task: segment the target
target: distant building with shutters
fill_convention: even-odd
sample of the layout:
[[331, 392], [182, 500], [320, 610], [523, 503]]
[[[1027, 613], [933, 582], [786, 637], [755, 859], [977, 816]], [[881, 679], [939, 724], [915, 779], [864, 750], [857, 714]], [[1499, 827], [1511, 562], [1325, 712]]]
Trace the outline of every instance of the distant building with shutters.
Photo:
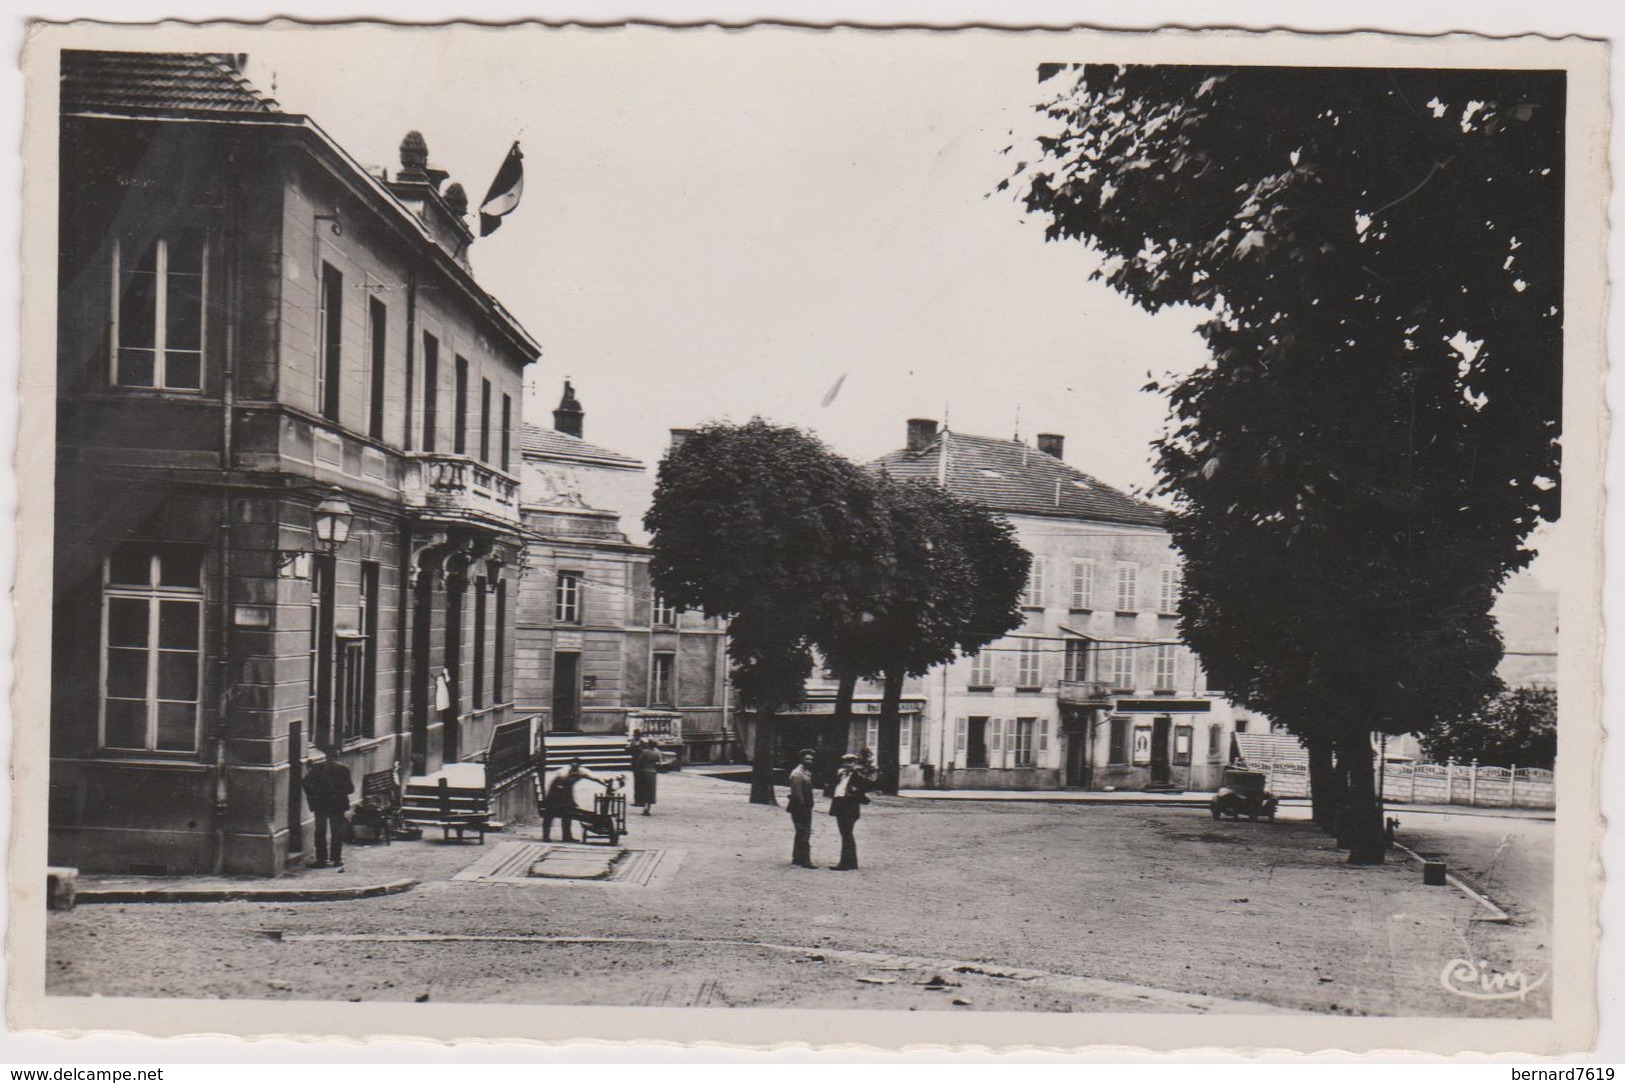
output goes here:
[[725, 706], [727, 667], [724, 630], [719, 622], [664, 605], [649, 584], [650, 549], [632, 542], [623, 529], [622, 515], [641, 517], [649, 495], [644, 463], [583, 439], [585, 412], [567, 381], [552, 428], [524, 425], [520, 434], [522, 516], [529, 535], [526, 573], [519, 603], [515, 694], [518, 711], [544, 718], [551, 748], [623, 742], [632, 731], [678, 735], [691, 762], [726, 759], [729, 743]]
[[1246, 728], [1247, 715], [1206, 686], [1205, 673], [1177, 633], [1180, 564], [1160, 510], [1064, 463], [1062, 436], [1042, 433], [1036, 445], [942, 430], [931, 420], [911, 420], [905, 446], [869, 464], [892, 478], [937, 484], [1006, 518], [1033, 559], [1021, 628], [973, 656], [939, 668], [908, 688], [923, 700], [922, 710], [901, 743], [900, 781], [904, 787], [1031, 789], [1215, 788], [1237, 727]]

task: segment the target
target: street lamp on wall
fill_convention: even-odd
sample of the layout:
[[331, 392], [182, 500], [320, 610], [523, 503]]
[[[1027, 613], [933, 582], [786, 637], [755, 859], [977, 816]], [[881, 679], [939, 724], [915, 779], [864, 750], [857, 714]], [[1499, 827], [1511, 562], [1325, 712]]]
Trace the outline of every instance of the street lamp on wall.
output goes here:
[[334, 485], [314, 510], [314, 532], [317, 545], [325, 554], [332, 555], [348, 540], [353, 513], [340, 488]]
[[[353, 512], [339, 487], [333, 485], [314, 509], [312, 532], [316, 551], [324, 555], [333, 556], [348, 540]], [[309, 578], [311, 550], [282, 550], [278, 554], [278, 571], [283, 578]]]

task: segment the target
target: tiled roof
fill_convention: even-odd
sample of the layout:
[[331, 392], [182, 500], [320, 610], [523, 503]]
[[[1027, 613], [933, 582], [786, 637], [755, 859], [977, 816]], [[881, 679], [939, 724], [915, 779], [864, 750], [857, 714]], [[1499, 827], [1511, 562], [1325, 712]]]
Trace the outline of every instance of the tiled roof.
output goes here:
[[870, 463], [870, 469], [882, 470], [894, 479], [938, 482], [942, 477], [942, 455], [947, 454], [946, 487], [950, 492], [996, 511], [1161, 526], [1165, 520], [1164, 510], [1128, 495], [1025, 443], [944, 431], [919, 452], [893, 451]]
[[226, 54], [117, 52], [78, 50], [64, 50], [61, 55], [61, 111], [66, 112], [102, 111], [143, 113], [197, 112], [274, 114], [280, 112], [276, 101], [260, 93], [244, 78], [233, 59]]
[[1260, 767], [1273, 763], [1308, 764], [1308, 752], [1296, 736], [1284, 733], [1235, 733], [1234, 738], [1236, 749], [1242, 759], [1250, 766]]
[[593, 461], [642, 469], [643, 464], [637, 459], [590, 443], [577, 437], [551, 429], [547, 429], [524, 422], [520, 427], [520, 447], [522, 452], [551, 457]]

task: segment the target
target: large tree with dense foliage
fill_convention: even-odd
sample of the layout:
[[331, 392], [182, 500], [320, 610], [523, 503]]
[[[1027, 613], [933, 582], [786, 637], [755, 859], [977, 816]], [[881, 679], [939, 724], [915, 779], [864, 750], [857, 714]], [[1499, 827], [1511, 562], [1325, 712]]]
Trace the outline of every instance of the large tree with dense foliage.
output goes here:
[[899, 733], [901, 696], [905, 680], [974, 651], [1022, 625], [1020, 598], [1027, 579], [1031, 556], [1015, 541], [1013, 527], [979, 506], [926, 483], [897, 481], [881, 476], [878, 480], [892, 551], [882, 573], [874, 578], [870, 605], [852, 622], [827, 624], [816, 637], [830, 669], [842, 677], [841, 694], [848, 710], [836, 709], [837, 725], [848, 712], [854, 677], [877, 678], [884, 680], [878, 729], [880, 746], [875, 750], [884, 788], [894, 789], [900, 762]]
[[1505, 577], [1530, 559], [1522, 543], [1537, 521], [1557, 518], [1561, 395], [1564, 75], [1542, 71], [1046, 66], [1038, 154], [1015, 171], [1027, 209], [1049, 216], [1048, 239], [1082, 239], [1105, 254], [1104, 280], [1149, 312], [1180, 303], [1200, 307], [1211, 363], [1184, 378], [1165, 380], [1175, 420], [1157, 447], [1163, 492], [1177, 503], [1170, 527], [1186, 563], [1182, 630], [1219, 686], [1307, 738], [1321, 794], [1334, 748], [1346, 778], [1350, 861], [1381, 861], [1380, 823], [1372, 785], [1371, 732], [1409, 732], [1473, 713], [1495, 690], [1501, 647], [1489, 607]]
[[800, 703], [812, 664], [813, 637], [819, 629], [856, 624], [873, 603], [877, 577], [887, 573], [891, 547], [876, 480], [805, 432], [755, 419], [743, 425], [715, 424], [697, 430], [669, 452], [660, 465], [653, 502], [644, 522], [653, 535], [651, 569], [654, 585], [671, 604], [727, 619], [733, 680], [744, 700], [756, 709], [751, 802], [776, 804], [772, 781], [773, 718], [777, 712]]
[[1444, 722], [1421, 736], [1424, 752], [1433, 760], [1450, 760], [1506, 767], [1553, 768], [1557, 746], [1557, 694], [1549, 689], [1524, 687], [1508, 689], [1477, 710], [1460, 718]]

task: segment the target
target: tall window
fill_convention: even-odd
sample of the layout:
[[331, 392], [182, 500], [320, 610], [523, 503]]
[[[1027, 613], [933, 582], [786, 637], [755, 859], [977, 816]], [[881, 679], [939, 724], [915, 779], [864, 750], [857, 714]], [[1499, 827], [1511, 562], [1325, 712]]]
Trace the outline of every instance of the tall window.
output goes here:
[[1022, 600], [1022, 605], [1029, 607], [1040, 607], [1044, 606], [1046, 560], [1036, 557], [1032, 559], [1025, 593]]
[[486, 596], [488, 587], [486, 577], [478, 577], [474, 585], [474, 620], [473, 665], [471, 689], [471, 703], [473, 708], [478, 709], [486, 705], [485, 692], [487, 612]]
[[335, 720], [335, 740], [341, 744], [350, 740], [372, 735], [374, 731], [379, 590], [379, 564], [365, 561], [360, 568], [356, 628], [348, 632], [334, 630], [335, 682], [337, 693], [337, 710]]
[[1159, 597], [1159, 612], [1166, 614], [1176, 613], [1180, 594], [1180, 579], [1178, 567], [1170, 565], [1160, 568]]
[[495, 704], [505, 703], [505, 651], [507, 640], [506, 620], [507, 610], [507, 581], [498, 579], [495, 593], [492, 680], [492, 699]]
[[1114, 688], [1131, 690], [1135, 688], [1134, 671], [1134, 660], [1137, 648], [1127, 643], [1114, 643], [1109, 648], [1112, 660], [1112, 684]]
[[1036, 733], [1038, 720], [1034, 718], [1019, 718], [1014, 720], [1008, 743], [1014, 767], [1029, 767], [1033, 765]]
[[318, 747], [333, 743], [333, 704], [335, 573], [333, 556], [317, 555], [311, 562], [311, 592], [309, 605], [308, 678], [308, 699], [309, 717]]
[[1117, 573], [1116, 610], [1122, 612], [1135, 612], [1138, 608], [1138, 589], [1137, 584], [1138, 564], [1130, 562], [1118, 562]]
[[1064, 672], [1066, 681], [1088, 681], [1089, 642], [1084, 640], [1070, 639], [1065, 642]]
[[1016, 685], [1018, 689], [1032, 689], [1040, 687], [1042, 683], [1041, 672], [1041, 646], [1037, 640], [1023, 640], [1018, 651]]
[[500, 437], [501, 444], [500, 455], [501, 470], [509, 471], [511, 463], [510, 455], [511, 441], [512, 403], [509, 395], [503, 394], [501, 398], [502, 405]]
[[385, 305], [376, 298], [369, 298], [369, 329], [370, 391], [368, 435], [374, 439], [383, 440], [386, 413], [387, 363], [386, 345], [387, 325], [387, 311]]
[[437, 409], [438, 403], [438, 339], [426, 333], [424, 337], [423, 392], [423, 431], [422, 450], [432, 452], [436, 450]]
[[[899, 738], [898, 757], [899, 765], [908, 765], [917, 762], [918, 757], [915, 749], [914, 726], [914, 715], [905, 715], [899, 719]], [[872, 716], [866, 720], [865, 733], [865, 746], [875, 751], [878, 757], [879, 741], [879, 719]]]
[[1163, 644], [1157, 646], [1154, 653], [1155, 669], [1154, 688], [1158, 690], [1171, 690], [1175, 688], [1176, 646]]
[[579, 624], [582, 618], [581, 576], [580, 572], [560, 571], [557, 577], [555, 599], [555, 620], [559, 623]]
[[203, 598], [201, 586], [202, 549], [196, 547], [124, 544], [106, 561], [104, 587], [102, 748], [123, 750], [189, 753], [198, 749]]
[[484, 463], [490, 463], [492, 391], [490, 379], [482, 378], [481, 383], [480, 430], [479, 460]]
[[984, 649], [970, 657], [970, 671], [967, 684], [972, 688], [990, 688], [994, 686], [993, 655], [992, 650]]
[[205, 260], [203, 231], [194, 229], [170, 230], [143, 245], [123, 240], [114, 250], [114, 280], [112, 381], [119, 386], [200, 391], [204, 314]]
[[677, 622], [677, 609], [670, 605], [662, 595], [656, 593], [653, 600], [652, 613], [652, 624], [658, 626], [674, 626]]
[[467, 446], [469, 364], [465, 358], [456, 355], [454, 362], [454, 450], [455, 454], [466, 454]]
[[956, 750], [967, 768], [986, 768], [989, 762], [988, 733], [989, 717], [970, 717], [959, 719], [957, 725]]
[[317, 369], [317, 400], [322, 416], [330, 420], [338, 420], [340, 409], [343, 314], [343, 276], [339, 270], [324, 262], [322, 266], [322, 277], [320, 299], [321, 353]]
[[1220, 758], [1221, 750], [1221, 727], [1215, 723], [1208, 726], [1208, 759], [1213, 760]]
[[675, 655], [670, 652], [657, 652], [652, 655], [650, 690], [650, 706], [670, 706], [674, 703], [675, 685]]
[[1070, 609], [1085, 610], [1093, 608], [1094, 564], [1093, 560], [1073, 560], [1071, 569]]

